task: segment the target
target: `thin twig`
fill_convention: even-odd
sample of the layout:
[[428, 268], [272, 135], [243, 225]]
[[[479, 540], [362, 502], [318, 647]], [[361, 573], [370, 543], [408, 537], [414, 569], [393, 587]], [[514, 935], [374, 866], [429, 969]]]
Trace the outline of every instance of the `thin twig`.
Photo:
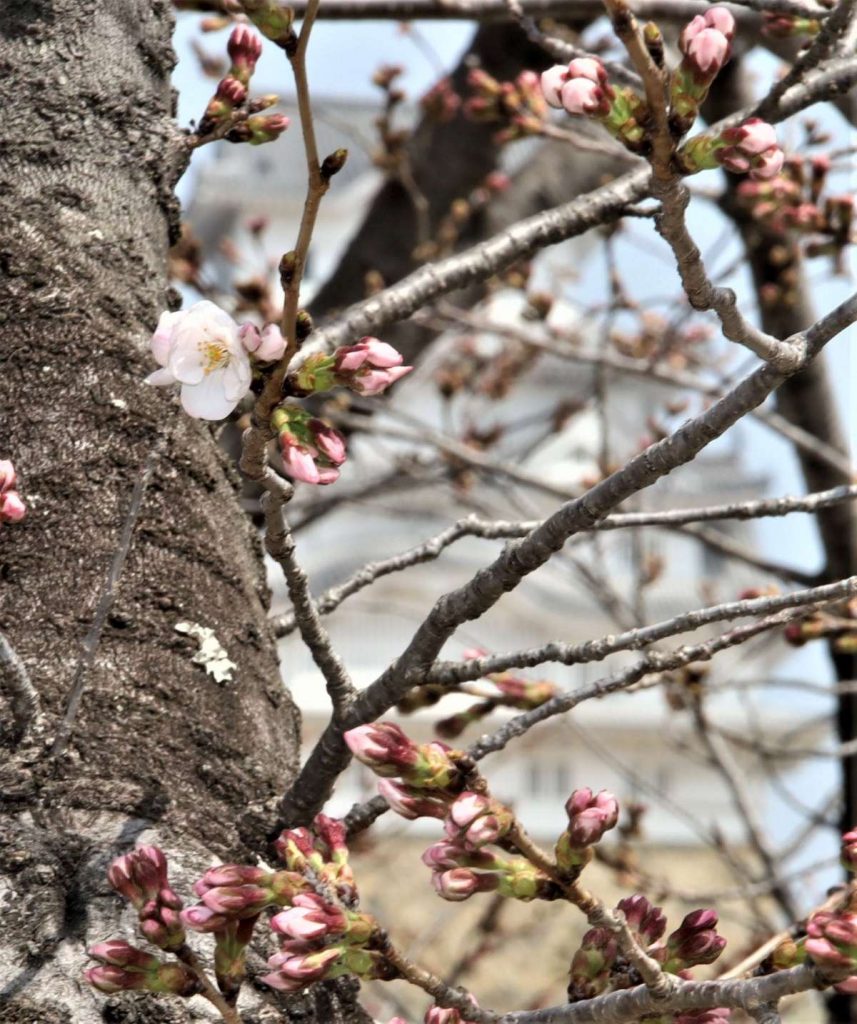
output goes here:
[[228, 1003], [224, 997], [212, 983], [199, 959], [189, 946], [185, 945], [176, 952], [176, 957], [189, 967], [199, 982], [202, 988], [202, 996], [206, 999], [218, 1010], [226, 1024], [242, 1024], [238, 1011]]
[[333, 722], [343, 722], [356, 694], [356, 690], [343, 663], [334, 650], [328, 634], [324, 628], [310, 592], [307, 577], [296, 558], [294, 540], [282, 507], [292, 494], [291, 486], [275, 479], [273, 470], [266, 468], [268, 490], [261, 500], [266, 522], [265, 545], [269, 554], [280, 566], [283, 572], [301, 636], [323, 676], [333, 708]]
[[728, 602], [680, 614], [668, 620], [588, 641], [572, 644], [552, 641], [538, 647], [455, 662], [437, 662], [422, 671], [423, 682], [449, 686], [516, 668], [526, 668], [547, 662], [569, 665], [600, 661], [620, 651], [639, 649], [679, 633], [691, 632], [711, 623], [754, 615], [765, 615], [792, 608], [816, 608], [819, 604], [843, 600], [857, 593], [857, 575], [840, 582], [779, 595]]
[[13, 742], [20, 743], [25, 740], [28, 732], [41, 715], [41, 704], [38, 692], [34, 686], [23, 662], [2, 632], [0, 632], [0, 690], [5, 694], [11, 715], [13, 729], [12, 734]]

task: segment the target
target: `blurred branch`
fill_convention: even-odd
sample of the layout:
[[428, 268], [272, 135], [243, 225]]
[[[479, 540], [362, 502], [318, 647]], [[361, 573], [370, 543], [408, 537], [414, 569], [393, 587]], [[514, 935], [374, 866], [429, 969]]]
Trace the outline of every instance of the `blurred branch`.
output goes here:
[[[511, 16], [505, 0], [462, 0], [458, 2], [434, 0], [325, 0], [320, 12], [320, 18], [331, 20], [415, 19], [426, 20], [508, 20]], [[705, 0], [632, 0], [630, 6], [639, 17], [686, 20], [704, 12], [711, 5]], [[596, 18], [603, 13], [603, 4], [598, 0], [521, 0], [521, 7], [526, 14], [535, 17], [546, 16], [563, 17], [582, 15]], [[817, 4], [800, 0], [728, 0], [732, 6], [746, 7], [750, 11], [767, 11], [794, 14], [804, 17], [823, 18], [830, 14], [829, 10]], [[178, 10], [214, 13], [236, 13], [236, 5], [229, 0], [172, 0]], [[303, 17], [309, 0], [294, 0], [290, 4], [297, 18]]]

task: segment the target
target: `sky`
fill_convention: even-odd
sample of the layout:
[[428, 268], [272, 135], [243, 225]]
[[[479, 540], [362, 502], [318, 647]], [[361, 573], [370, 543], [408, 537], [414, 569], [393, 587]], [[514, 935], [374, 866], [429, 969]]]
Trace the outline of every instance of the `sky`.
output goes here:
[[[370, 78], [381, 63], [405, 64], [407, 71], [401, 83], [412, 98], [417, 98], [437, 79], [440, 68], [451, 68], [472, 34], [472, 26], [462, 22], [416, 22], [410, 35], [396, 25], [382, 22], [320, 22], [315, 26], [308, 56], [309, 79], [315, 96], [324, 99], [337, 96], [376, 98], [378, 93]], [[777, 439], [764, 426], [742, 425], [741, 455], [750, 470], [767, 474], [769, 494], [796, 494], [804, 491], [799, 469], [790, 445]], [[821, 567], [821, 553], [810, 517], [793, 516], [766, 521], [757, 534], [763, 554], [811, 571]], [[183, 14], [178, 20], [176, 47], [180, 61], [174, 79], [179, 92], [179, 120], [184, 125], [201, 115], [214, 84], [202, 77], [189, 43], [197, 36], [198, 17]], [[827, 347], [839, 406], [852, 442], [857, 438], [857, 356], [853, 353], [857, 337], [853, 329]], [[658, 243], [649, 225], [643, 225], [636, 233], [650, 231], [647, 259], [628, 245], [622, 258], [640, 299], [648, 293], [664, 294], [664, 272], [671, 273], [669, 253], [652, 254]], [[713, 265], [726, 266], [739, 251], [737, 240], [723, 237], [724, 222], [708, 203], [694, 201], [689, 216], [690, 229], [704, 253], [714, 247], [718, 253]], [[827, 260], [815, 260], [810, 264], [809, 275], [818, 312], [829, 310], [852, 292], [857, 264], [852, 260], [850, 278], [833, 276]], [[293, 94], [288, 66], [277, 49], [266, 45], [253, 85], [256, 93], [276, 92], [287, 99]], [[787, 673], [821, 681], [829, 678], [828, 662], [820, 645], [811, 645], [787, 661]], [[604, 265], [595, 257], [579, 270], [581, 293], [603, 289]], [[194, 156], [194, 166], [180, 186], [180, 196], [186, 201], [192, 193], [195, 170], [213, 155], [208, 147]], [[776, 75], [775, 60], [761, 56], [754, 65], [760, 90]], [[825, 787], [833, 778], [830, 765], [807, 768], [806, 785]], [[291, 130], [278, 144], [285, 159], [298, 152], [299, 133]], [[203, 37], [203, 45], [212, 53], [223, 52], [225, 32]], [[740, 271], [737, 280], [739, 294], [749, 295], [747, 270]], [[797, 128], [780, 128], [781, 141], [798, 142]], [[837, 115], [831, 113], [828, 125], [842, 131]], [[818, 849], [807, 849], [807, 861], [818, 855]], [[850, 182], [840, 179], [839, 187], [846, 189]]]

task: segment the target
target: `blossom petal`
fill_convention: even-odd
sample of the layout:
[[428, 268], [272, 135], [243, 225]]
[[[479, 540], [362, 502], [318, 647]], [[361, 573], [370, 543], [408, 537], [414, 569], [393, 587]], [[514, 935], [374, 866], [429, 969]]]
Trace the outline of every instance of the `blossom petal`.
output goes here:
[[211, 373], [199, 383], [191, 385], [184, 383], [181, 390], [181, 400], [184, 410], [192, 417], [211, 421], [222, 420], [231, 413], [238, 402], [228, 399], [224, 390], [223, 373], [215, 371]]
[[158, 386], [166, 386], [171, 385], [177, 382], [175, 377], [171, 371], [166, 367], [162, 367], [147, 376], [144, 382], [151, 385]]
[[237, 403], [245, 396], [249, 389], [252, 379], [252, 373], [249, 361], [233, 358], [228, 365], [222, 372], [222, 386], [226, 398]]
[[176, 312], [165, 312], [161, 314], [156, 329], [151, 338], [150, 345], [153, 356], [162, 367], [167, 365], [174, 333], [174, 330], [186, 315], [188, 311], [178, 311]]

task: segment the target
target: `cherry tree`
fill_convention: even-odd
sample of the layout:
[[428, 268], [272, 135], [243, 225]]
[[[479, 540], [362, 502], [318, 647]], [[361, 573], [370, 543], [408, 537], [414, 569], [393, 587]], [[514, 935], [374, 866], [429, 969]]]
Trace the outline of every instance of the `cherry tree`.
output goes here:
[[[848, 0], [633, 0], [475, 0], [461, 5], [422, 0], [122, 0], [11, 0], [0, 22], [0, 59], [5, 72], [2, 250], [2, 433], [0, 443], [0, 693], [2, 697], [2, 994], [4, 1021], [368, 1021], [360, 983], [404, 980], [424, 992], [428, 1024], [781, 1021], [794, 994], [823, 991], [830, 1021], [850, 1021], [857, 984], [857, 904], [850, 878], [857, 865], [857, 699], [854, 692], [857, 609], [853, 475], [823, 352], [857, 320], [857, 296], [816, 311], [805, 267], [814, 259], [839, 273], [853, 238], [853, 198], [836, 184], [854, 161], [843, 125], [852, 123], [857, 11]], [[642, 872], [616, 907], [591, 888], [586, 869], [597, 856], [606, 863], [624, 809], [613, 794], [578, 786], [565, 802], [566, 825], [549, 851], [536, 844], [479, 764], [547, 720], [632, 687], [659, 687], [693, 712], [700, 748], [730, 789], [753, 862], [737, 879], [775, 902], [756, 949], [728, 965], [714, 905], [669, 920]], [[537, 520], [473, 506], [436, 535], [314, 594], [296, 551], [296, 530], [343, 502], [393, 490], [403, 467], [352, 483], [339, 479], [354, 441], [392, 431], [379, 411], [442, 330], [451, 338], [434, 377], [441, 396], [478, 393], [512, 406], [517, 382], [540, 355], [661, 383], [686, 399], [652, 419], [636, 452], [603, 451], [595, 475], [568, 492], [499, 455], [488, 432], [449, 436], [422, 425], [416, 440], [429, 452], [412, 473], [467, 489], [466, 474], [530, 489], [552, 503]], [[728, 742], [707, 715], [699, 675], [722, 654], [771, 636], [827, 646], [837, 681], [842, 886], [798, 897], [746, 791]], [[383, 814], [437, 819], [437, 840], [424, 852], [424, 885], [449, 902], [494, 897], [566, 903], [587, 930], [568, 950], [568, 1002], [547, 1008], [496, 1008], [402, 953], [395, 923], [363, 909], [349, 846]], [[466, 57], [424, 97], [414, 131], [397, 128], [398, 69], [381, 69], [378, 165], [386, 177], [336, 270], [308, 304], [301, 294], [317, 215], [349, 154], [318, 151], [306, 57], [317, 18], [470, 19], [478, 25]], [[756, 572], [761, 583], [738, 596], [653, 622], [640, 599], [628, 618], [608, 572], [588, 571], [594, 594], [615, 615], [618, 630], [574, 644], [559, 636], [524, 649], [443, 657], [446, 644], [573, 544], [644, 527], [677, 529]], [[174, 187], [202, 146], [274, 145], [285, 130], [302, 136], [308, 181], [300, 228], [275, 277], [225, 294], [205, 279], [204, 260], [181, 225]], [[643, 310], [617, 270], [588, 314], [609, 342], [596, 350], [549, 320], [556, 297], [530, 288], [528, 263], [543, 249], [596, 230], [609, 251], [622, 224], [641, 221], [667, 244], [689, 321], [673, 328]], [[367, 688], [357, 687], [324, 622], [361, 589], [440, 555], [467, 536], [505, 542], [467, 582], [431, 600], [408, 643]], [[789, 440], [804, 472], [806, 493], [646, 513], [634, 499], [750, 417]], [[173, 121], [173, 5], [225, 32], [225, 63], [201, 118], [187, 129]], [[705, 524], [799, 514], [815, 517], [826, 562], [811, 576], [724, 539]], [[281, 679], [277, 639], [298, 632], [330, 697], [330, 724], [301, 766], [299, 713]], [[717, 201], [741, 238], [754, 289], [742, 295], [713, 274], [694, 237], [691, 204]], [[433, 705], [450, 692], [481, 696], [466, 714], [439, 720], [439, 738], [421, 744], [385, 715]], [[324, 809], [352, 758], [379, 776], [378, 794], [338, 821]], [[263, 47], [278, 53], [298, 100], [294, 125], [252, 81]], [[525, 675], [533, 666], [605, 663], [600, 679], [571, 691]], [[526, 298], [525, 316], [494, 318], [484, 297], [499, 277]], [[501, 152], [523, 138], [539, 142], [538, 156], [510, 179], [500, 170]], [[262, 549], [280, 572], [292, 607], [271, 617]], [[758, 96], [746, 63], [761, 48], [782, 63]], [[806, 154], [784, 147], [781, 124], [802, 123]], [[642, 559], [634, 587], [639, 598], [660, 570]], [[801, 118], [824, 104], [840, 135]], [[474, 330], [498, 339], [492, 355], [472, 348]], [[620, 309], [638, 320], [630, 335], [612, 330]], [[571, 413], [544, 413], [549, 436]], [[485, 731], [468, 745], [461, 734], [474, 721]], [[825, 820], [814, 802], [805, 835]], [[257, 498], [255, 519], [242, 508], [241, 495]]]

